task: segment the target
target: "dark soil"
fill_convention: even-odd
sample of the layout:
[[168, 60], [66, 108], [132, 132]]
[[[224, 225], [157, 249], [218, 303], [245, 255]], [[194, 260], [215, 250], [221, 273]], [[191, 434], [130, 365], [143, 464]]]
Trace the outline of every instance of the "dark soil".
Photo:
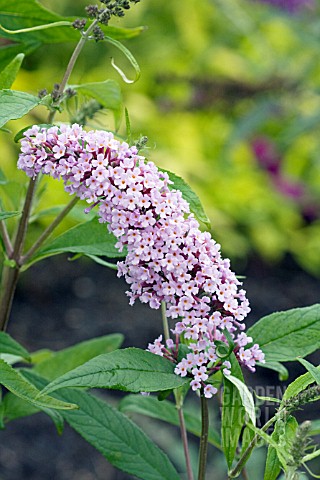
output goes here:
[[[57, 257], [45, 261], [23, 274], [18, 288], [8, 332], [31, 351], [46, 348], [57, 350], [84, 340], [109, 333], [122, 332], [125, 336], [124, 346], [144, 347], [161, 333], [160, 313], [138, 303], [132, 307], [128, 305], [125, 282], [116, 278], [116, 273], [88, 261], [69, 262], [65, 257]], [[32, 417], [11, 422], [1, 434], [0, 463], [0, 480], [125, 480], [133, 477], [116, 471], [98, 452], [67, 427], [60, 438], [50, 419], [42, 413]], [[267, 266], [258, 258], [249, 262], [243, 272], [239, 272], [247, 277], [244, 282], [252, 308], [248, 324], [273, 311], [318, 303], [320, 282], [299, 269], [291, 259], [286, 259], [281, 265]], [[258, 374], [247, 377], [250, 383], [260, 386], [279, 384], [277, 375], [261, 368]], [[295, 364], [289, 368], [291, 378], [303, 372], [303, 368]]]

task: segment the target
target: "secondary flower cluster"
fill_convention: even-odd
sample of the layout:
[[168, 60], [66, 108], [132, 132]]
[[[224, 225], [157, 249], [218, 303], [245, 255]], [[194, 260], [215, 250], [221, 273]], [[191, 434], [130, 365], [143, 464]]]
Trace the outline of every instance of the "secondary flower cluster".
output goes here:
[[241, 284], [230, 268], [230, 260], [221, 258], [220, 245], [213, 240], [208, 232], [201, 232], [197, 221], [190, 212], [188, 203], [184, 200], [180, 191], [168, 188], [171, 183], [167, 174], [138, 154], [137, 148], [115, 139], [112, 133], [101, 131], [87, 132], [76, 124], [71, 126], [53, 127], [46, 129], [35, 126], [24, 133], [18, 165], [31, 178], [41, 173], [63, 179], [66, 191], [85, 200], [91, 205], [87, 211], [97, 205], [101, 222], [107, 222], [109, 231], [118, 239], [116, 246], [120, 250], [127, 249], [126, 259], [118, 264], [118, 276], [124, 276], [130, 287], [129, 295], [131, 305], [137, 299], [153, 308], [159, 308], [163, 301], [167, 306], [167, 317], [175, 320], [173, 331], [175, 342], [170, 339], [164, 347], [160, 338], [148, 347], [150, 351], [167, 357], [177, 363], [178, 347], [181, 338], [188, 343], [188, 354], [176, 365], [175, 372], [179, 375], [192, 377], [191, 385], [194, 391], [203, 387], [206, 396], [211, 397], [217, 390], [206, 382], [211, 374], [221, 369], [228, 375], [230, 366], [229, 362], [221, 360], [217, 347], [220, 341], [229, 346], [228, 338], [233, 338], [234, 350], [238, 360], [254, 372], [256, 361], [264, 361], [264, 356], [257, 344], [247, 347], [253, 340], [243, 332], [245, 326], [242, 322], [250, 310], [244, 290], [238, 288]]

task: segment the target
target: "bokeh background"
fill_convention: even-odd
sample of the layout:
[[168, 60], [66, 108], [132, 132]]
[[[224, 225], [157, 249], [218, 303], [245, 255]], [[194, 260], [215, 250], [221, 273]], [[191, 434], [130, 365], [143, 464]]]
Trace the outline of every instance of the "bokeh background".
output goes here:
[[[136, 84], [125, 84], [110, 64], [113, 57], [131, 79], [135, 73], [120, 52], [103, 43], [87, 45], [77, 64], [70, 83], [76, 84], [113, 78], [121, 85], [124, 104], [129, 112], [133, 138], [145, 135], [149, 138], [145, 154], [158, 165], [182, 176], [198, 194], [211, 221], [213, 237], [221, 243], [224, 256], [230, 256], [234, 270], [245, 277], [244, 282], [252, 308], [250, 323], [273, 311], [318, 303], [320, 282], [320, 160], [319, 154], [320, 88], [320, 7], [317, 0], [169, 0], [142, 0], [120, 21], [113, 21], [114, 26], [147, 26], [142, 34], [125, 42], [140, 64], [142, 75]], [[125, 346], [133, 345], [143, 348], [161, 331], [160, 314], [139, 305], [128, 307], [124, 285], [113, 272], [84, 259], [73, 262], [61, 256], [37, 264], [22, 276], [8, 332], [32, 351], [41, 348], [58, 349], [94, 336], [119, 331], [125, 333]], [[119, 480], [131, 478], [114, 470], [101, 456], [69, 430], [59, 439], [49, 421], [40, 414], [36, 417], [11, 423], [1, 435], [3, 439], [0, 454], [0, 479]], [[70, 42], [62, 45], [45, 45], [26, 57], [13, 89], [36, 93], [43, 88], [52, 89], [54, 83], [60, 81], [74, 44]], [[12, 134], [0, 132], [1, 168], [16, 179], [16, 206], [20, 201], [26, 177], [15, 168], [19, 147], [12, 142]], [[40, 3], [61, 15], [82, 16], [88, 1], [44, 0]], [[61, 184], [49, 181], [35, 212], [62, 204], [66, 198]], [[181, 452], [176, 452], [177, 432], [148, 422], [145, 426], [181, 462]], [[13, 134], [31, 123], [45, 123], [46, 111], [38, 107], [26, 117], [8, 125]], [[255, 376], [247, 376], [251, 386], [283, 386], [275, 374], [260, 370]], [[103, 110], [88, 122], [89, 127], [114, 129], [112, 112]], [[222, 460], [215, 452], [211, 452], [211, 474], [223, 480]], [[261, 479], [262, 453], [259, 449], [249, 472], [255, 480]], [[57, 232], [66, 229], [84, 217], [77, 208]], [[37, 232], [49, 220], [37, 214], [32, 228]], [[303, 371], [302, 367], [288, 365], [291, 379]], [[124, 117], [118, 134], [126, 136]], [[75, 112], [72, 103], [70, 109], [71, 119]], [[65, 113], [59, 119], [67, 120]]]

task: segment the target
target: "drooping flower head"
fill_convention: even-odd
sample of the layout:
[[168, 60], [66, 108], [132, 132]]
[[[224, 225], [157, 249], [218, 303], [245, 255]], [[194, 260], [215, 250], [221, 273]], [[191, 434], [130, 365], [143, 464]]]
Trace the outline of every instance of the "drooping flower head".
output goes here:
[[[230, 268], [230, 261], [221, 257], [219, 244], [214, 241], [209, 233], [200, 231], [198, 222], [190, 212], [189, 204], [184, 200], [180, 191], [171, 188], [168, 174], [159, 170], [154, 164], [138, 154], [137, 148], [115, 139], [112, 133], [103, 131], [86, 131], [76, 124], [71, 126], [53, 127], [46, 130], [35, 126], [25, 132], [18, 164], [31, 178], [40, 173], [63, 179], [66, 191], [85, 200], [91, 205], [87, 210], [97, 206], [100, 222], [106, 222], [109, 230], [117, 239], [116, 247], [121, 251], [126, 247], [127, 253], [125, 260], [118, 263], [118, 276], [124, 276], [130, 287], [128, 294], [132, 305], [136, 299], [158, 309], [163, 301], [167, 307], [167, 317], [176, 321], [172, 332], [176, 341], [169, 340], [165, 347], [159, 338], [148, 349], [157, 354], [164, 355], [176, 363], [175, 372], [179, 375], [192, 377], [191, 387], [195, 390], [203, 388], [206, 396], [211, 397], [216, 390], [206, 382], [210, 374], [221, 369], [228, 375], [229, 362], [221, 360], [217, 354], [217, 345], [222, 342], [230, 346], [230, 337], [234, 345], [234, 351], [239, 361], [254, 372], [256, 361], [263, 361], [264, 355], [257, 345], [249, 346], [253, 340], [244, 333], [245, 326], [243, 320], [251, 309], [239, 281]], [[188, 344], [187, 356], [177, 363], [178, 345], [181, 338]]]

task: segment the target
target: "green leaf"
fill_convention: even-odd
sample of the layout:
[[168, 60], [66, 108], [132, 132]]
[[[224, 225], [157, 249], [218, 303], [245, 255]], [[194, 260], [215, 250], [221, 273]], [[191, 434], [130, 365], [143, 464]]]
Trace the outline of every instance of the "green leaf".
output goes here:
[[42, 411], [49, 416], [55, 425], [57, 430], [58, 434], [62, 433], [64, 425], [64, 420], [60, 413], [56, 410], [49, 408], [42, 407], [38, 407], [24, 400], [9, 392], [4, 396], [2, 407], [3, 405], [4, 422], [5, 424], [13, 420], [33, 415]]
[[[309, 372], [307, 373], [302, 375], [297, 378], [291, 383], [289, 384], [284, 393], [282, 399], [284, 401], [288, 400], [307, 388], [310, 384], [314, 383], [314, 377]], [[319, 366], [315, 368], [320, 372], [320, 366]]]
[[[144, 480], [179, 480], [179, 476], [167, 456], [130, 420], [120, 412], [112, 407], [106, 402], [93, 396], [86, 392], [72, 390], [61, 390], [57, 396], [62, 400], [76, 402], [80, 409], [71, 412], [77, 412], [77, 415], [69, 415], [70, 411], [60, 412], [63, 417], [83, 438], [100, 452], [112, 464], [117, 468]], [[47, 384], [46, 380], [29, 370], [23, 370], [23, 375], [38, 388], [42, 388]]]
[[117, 128], [118, 128], [121, 116], [122, 104], [122, 97], [121, 90], [117, 82], [113, 80], [107, 80], [103, 82], [88, 83], [80, 85], [72, 86], [71, 88], [82, 94], [94, 99], [97, 101], [105, 108], [113, 111]]
[[63, 253], [81, 253], [89, 255], [104, 256], [111, 258], [123, 257], [127, 254], [124, 252], [120, 253], [115, 247], [116, 239], [112, 234], [108, 232], [106, 225], [99, 223], [97, 217], [90, 220], [70, 229], [47, 244], [40, 250], [36, 254], [32, 261], [38, 260], [42, 258]]
[[48, 393], [64, 387], [74, 387], [107, 388], [133, 392], [154, 392], [176, 388], [188, 382], [190, 379], [184, 379], [174, 374], [174, 364], [164, 358], [144, 350], [133, 348], [129, 348], [101, 355], [93, 359], [50, 383], [42, 393]]
[[8, 218], [14, 217], [15, 216], [20, 215], [21, 212], [17, 211], [14, 211], [10, 212], [0, 212], [0, 221], [4, 220]]
[[[9, 30], [18, 30], [40, 26], [56, 22], [68, 22], [73, 19], [63, 17], [51, 12], [45, 8], [36, 0], [0, 0], [0, 25]], [[0, 29], [0, 36], [8, 38], [12, 41], [14, 36], [14, 41], [28, 43], [37, 41], [45, 44], [52, 43], [67, 42], [81, 39], [79, 32], [69, 26], [54, 26], [48, 30], [38, 30], [18, 33], [13, 35]]]
[[289, 373], [287, 369], [284, 365], [279, 362], [269, 362], [269, 361], [266, 363], [262, 363], [258, 362], [257, 364], [260, 368], [261, 367], [273, 370], [279, 373], [279, 380], [284, 381], [288, 379], [289, 375]]
[[[290, 450], [292, 443], [292, 441], [295, 436], [298, 424], [295, 418], [289, 415], [285, 420], [281, 419], [277, 420], [271, 438], [272, 442], [279, 446], [280, 450], [286, 459], [289, 455]], [[273, 446], [269, 444], [268, 450], [265, 469], [264, 480], [276, 480], [281, 470], [281, 466], [286, 467], [286, 461], [283, 465], [283, 457], [281, 462], [278, 456], [277, 449]]]
[[249, 422], [247, 425], [253, 432], [264, 440], [265, 440], [266, 444], [269, 445], [273, 446], [276, 450], [278, 455], [279, 460], [280, 460], [282, 465], [284, 466], [286, 465], [286, 461], [285, 457], [281, 448], [274, 439], [263, 430], [256, 427], [251, 423]]
[[247, 334], [253, 338], [254, 342], [258, 343], [266, 356], [266, 362], [293, 361], [297, 356], [303, 357], [311, 353], [320, 348], [320, 305], [316, 304], [308, 307], [293, 309], [274, 313], [263, 318], [249, 328]]
[[17, 396], [12, 393], [8, 392], [3, 398], [4, 414], [4, 422], [7, 423], [10, 421], [32, 415], [41, 411], [41, 409]]
[[22, 117], [39, 104], [42, 101], [37, 97], [27, 93], [11, 90], [5, 89], [0, 91], [0, 126], [2, 126], [10, 120], [17, 119]]
[[5, 396], [3, 400], [4, 418], [4, 423], [17, 419], [33, 415], [42, 411], [44, 413], [49, 416], [55, 425], [57, 430], [58, 434], [62, 433], [64, 426], [64, 420], [59, 411], [54, 409], [50, 408], [43, 407], [39, 408], [32, 404], [24, 400], [9, 392]]
[[49, 380], [52, 380], [79, 366], [93, 358], [101, 354], [108, 353], [117, 349], [120, 347], [123, 341], [123, 334], [113, 334], [88, 340], [54, 353], [52, 352], [51, 356], [45, 359], [34, 367], [32, 370]]
[[[230, 468], [234, 459], [242, 429], [245, 421], [245, 410], [237, 387], [233, 383], [229, 381], [227, 377], [223, 376], [224, 387], [223, 392], [221, 428], [222, 445], [228, 466]], [[243, 381], [243, 376], [239, 365], [233, 353], [230, 357], [230, 360], [233, 368], [231, 369], [233, 376]]]
[[101, 27], [103, 31], [107, 36], [112, 38], [116, 40], [124, 40], [137, 37], [138, 36], [145, 31], [147, 27], [142, 26], [131, 28], [126, 28], [113, 26], [107, 25], [109, 26], [104, 26], [102, 25]]
[[320, 385], [320, 371], [318, 368], [320, 367], [316, 367], [305, 359], [297, 358], [298, 361], [306, 368], [313, 378], [315, 382], [319, 385]]
[[125, 82], [128, 83], [135, 83], [140, 77], [141, 73], [139, 65], [136, 60], [132, 54], [122, 43], [115, 39], [107, 36], [105, 36], [105, 41], [113, 45], [119, 49], [125, 56], [135, 70], [135, 77], [133, 80], [129, 80], [121, 69], [115, 64], [113, 58], [111, 61], [112, 66], [113, 66], [120, 75]]
[[26, 349], [17, 342], [8, 334], [4, 332], [0, 332], [0, 354], [4, 354], [2, 353], [8, 354], [15, 355], [29, 361], [31, 360], [30, 355]]
[[86, 393], [71, 390], [62, 394], [62, 398], [68, 401], [77, 402], [80, 408], [75, 415], [70, 412], [63, 415], [68, 424], [98, 450], [102, 453], [107, 460], [116, 467], [132, 475], [145, 480], [180, 480], [179, 476], [169, 459], [139, 428], [123, 414], [110, 406], [105, 402]]
[[164, 169], [159, 169], [159, 170], [167, 173], [169, 177], [173, 184], [169, 185], [169, 189], [175, 189], [180, 190], [184, 199], [189, 203], [191, 212], [195, 215], [197, 219], [201, 222], [208, 228], [210, 228], [210, 221], [205, 212], [200, 200], [198, 196], [191, 188], [184, 179], [169, 171]]
[[232, 383], [236, 386], [240, 395], [242, 402], [242, 404], [249, 418], [254, 425], [256, 420], [255, 413], [255, 407], [253, 397], [246, 385], [240, 380], [232, 375], [228, 375], [228, 381]]
[[46, 395], [39, 398], [37, 398], [39, 393], [38, 389], [25, 379], [19, 372], [2, 360], [0, 358], [0, 384], [4, 385], [6, 388], [17, 396], [39, 408], [68, 409], [73, 409], [78, 407], [73, 404], [60, 401]]
[[[177, 409], [175, 404], [167, 400], [159, 401], [156, 397], [150, 396], [132, 395], [128, 395], [122, 399], [119, 405], [119, 410], [124, 413], [136, 413], [164, 421], [173, 425], [179, 426], [179, 418]], [[201, 434], [201, 421], [200, 417], [190, 410], [184, 407], [183, 410], [186, 427], [189, 432], [199, 437]], [[220, 438], [218, 432], [211, 427], [209, 427], [208, 442], [221, 450]]]
[[0, 89], [8, 89], [11, 87], [15, 80], [20, 68], [25, 55], [23, 53], [19, 53], [1, 72], [0, 75]]
[[[281, 471], [281, 463], [279, 460], [276, 449], [273, 447], [269, 445], [268, 448], [264, 476], [264, 480], [276, 480], [278, 477]], [[276, 438], [273, 439], [276, 440]], [[272, 436], [273, 438], [273, 433]]]
[[10, 44], [0, 47], [0, 71], [6, 68], [6, 67], [17, 55], [22, 53], [26, 55], [31, 53], [38, 48], [41, 44], [37, 42], [32, 43], [28, 44], [18, 44], [9, 42]]

